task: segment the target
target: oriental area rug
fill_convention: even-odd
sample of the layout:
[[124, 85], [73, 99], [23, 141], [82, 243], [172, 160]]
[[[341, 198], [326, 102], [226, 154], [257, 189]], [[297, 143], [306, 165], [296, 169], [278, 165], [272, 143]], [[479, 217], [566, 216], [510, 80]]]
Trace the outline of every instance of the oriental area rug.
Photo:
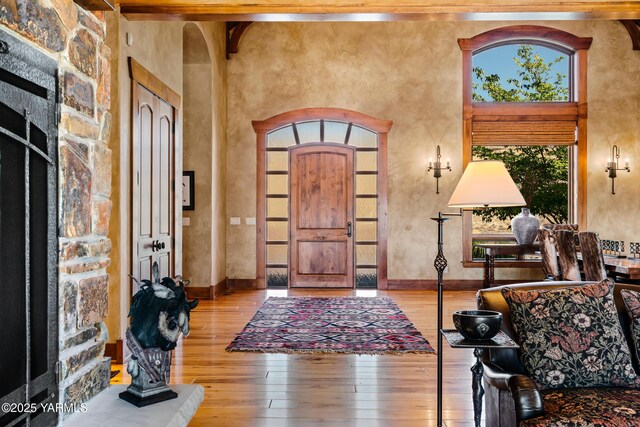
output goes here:
[[266, 300], [252, 319], [226, 349], [228, 351], [246, 351], [272, 353], [338, 353], [363, 354], [435, 353], [434, 349], [409, 320], [399, 307], [390, 298], [380, 297], [371, 298], [359, 297], [291, 297], [283, 298], [271, 297]]

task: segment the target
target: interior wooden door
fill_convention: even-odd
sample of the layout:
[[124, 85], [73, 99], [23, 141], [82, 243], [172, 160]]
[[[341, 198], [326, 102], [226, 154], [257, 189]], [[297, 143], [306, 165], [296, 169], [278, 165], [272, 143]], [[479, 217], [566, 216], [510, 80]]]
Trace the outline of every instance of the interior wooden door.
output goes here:
[[289, 153], [290, 169], [290, 224], [289, 229], [290, 287], [354, 287], [354, 194], [354, 147], [335, 144], [298, 146], [291, 148]]
[[138, 83], [134, 83], [133, 98], [133, 168], [132, 215], [132, 276], [138, 279], [151, 279], [152, 264], [158, 261], [161, 277], [173, 275], [173, 257], [172, 250], [174, 199], [174, 125], [175, 115], [173, 107]]

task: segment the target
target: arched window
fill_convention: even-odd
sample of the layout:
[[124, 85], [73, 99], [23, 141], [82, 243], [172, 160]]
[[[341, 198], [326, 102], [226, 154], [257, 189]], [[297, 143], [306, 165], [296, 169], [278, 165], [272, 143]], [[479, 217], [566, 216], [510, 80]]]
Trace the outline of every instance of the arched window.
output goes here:
[[571, 80], [573, 80], [571, 75], [573, 52], [563, 47], [547, 43], [543, 44], [535, 40], [520, 41], [514, 40], [502, 44], [492, 45], [487, 48], [473, 53], [473, 102], [565, 102], [573, 100], [575, 96]]
[[[538, 26], [512, 26], [492, 30], [469, 39], [458, 39], [463, 53], [463, 159], [465, 166], [471, 160], [496, 159], [504, 161], [522, 192], [529, 207], [545, 223], [578, 223], [582, 229], [586, 226], [586, 155], [587, 85], [586, 60], [591, 38], [581, 38], [557, 29]], [[480, 253], [473, 250], [474, 244], [513, 240], [513, 236], [509, 229], [510, 220], [520, 210], [502, 208], [464, 214], [463, 223], [464, 244], [463, 251], [464, 266], [478, 266]], [[501, 266], [522, 266], [522, 260], [501, 262]]]

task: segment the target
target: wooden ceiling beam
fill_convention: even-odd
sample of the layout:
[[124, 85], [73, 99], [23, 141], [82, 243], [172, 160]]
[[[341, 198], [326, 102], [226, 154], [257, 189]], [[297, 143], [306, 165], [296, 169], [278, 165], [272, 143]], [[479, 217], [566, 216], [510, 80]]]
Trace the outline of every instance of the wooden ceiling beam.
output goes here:
[[86, 10], [93, 11], [113, 11], [115, 8], [114, 4], [114, 0], [74, 0], [74, 2]]
[[311, 3], [304, 0], [288, 0], [276, 3], [271, 0], [236, 0], [232, 3], [225, 3], [225, 0], [120, 0], [121, 11], [129, 20], [176, 20], [209, 21], [373, 21], [418, 20], [474, 21], [491, 20], [580, 20], [589, 19], [640, 20], [640, 1], [606, 1], [576, 0], [569, 2], [554, 0], [531, 0], [526, 2], [516, 1], [482, 0], [471, 2], [460, 0], [370, 0], [363, 2], [359, 0], [321, 0]]
[[640, 50], [640, 20], [621, 20], [620, 22], [624, 25], [628, 32], [631, 38], [632, 42], [633, 50]]

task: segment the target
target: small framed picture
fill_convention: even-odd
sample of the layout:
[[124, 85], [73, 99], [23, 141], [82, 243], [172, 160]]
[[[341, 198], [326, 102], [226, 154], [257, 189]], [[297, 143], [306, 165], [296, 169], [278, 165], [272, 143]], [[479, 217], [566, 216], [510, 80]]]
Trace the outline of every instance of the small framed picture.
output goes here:
[[195, 171], [183, 171], [182, 192], [182, 204], [183, 210], [195, 210], [195, 201], [194, 197], [195, 189]]

